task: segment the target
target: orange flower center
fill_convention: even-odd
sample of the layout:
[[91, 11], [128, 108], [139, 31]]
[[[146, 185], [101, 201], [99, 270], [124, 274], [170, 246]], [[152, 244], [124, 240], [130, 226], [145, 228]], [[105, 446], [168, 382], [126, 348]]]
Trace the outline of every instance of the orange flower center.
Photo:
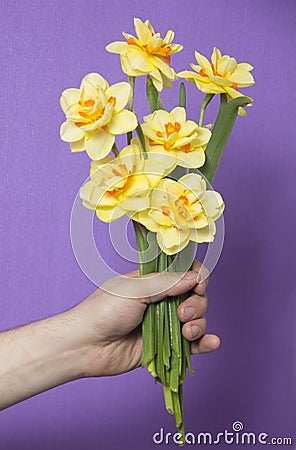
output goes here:
[[187, 143], [187, 144], [181, 147], [180, 149], [185, 153], [191, 152], [190, 151], [190, 147], [191, 147], [190, 143]]
[[[211, 66], [214, 76], [218, 76], [224, 78], [226, 78], [218, 72], [215, 67], [214, 64], [211, 64]], [[208, 76], [204, 71], [202, 68], [199, 73], [202, 77], [208, 77]], [[236, 90], [238, 90], [238, 87], [236, 83], [234, 81], [231, 86], [232, 87]]]
[[188, 218], [188, 211], [183, 200], [181, 200], [182, 196], [180, 198], [175, 201], [175, 205], [177, 209], [177, 212], [180, 217], [184, 219]]
[[[169, 122], [164, 125], [165, 126], [165, 130], [166, 138], [169, 138], [173, 133], [177, 133], [179, 132], [181, 128], [181, 124], [179, 122], [175, 122], [175, 124]], [[164, 149], [168, 151], [173, 146], [174, 142], [175, 141], [170, 141], [172, 142], [164, 142]], [[156, 135], [156, 136], [160, 138], [165, 138], [163, 132], [157, 130]], [[159, 145], [159, 143], [153, 139], [149, 138], [149, 144], [152, 145]]]
[[142, 44], [140, 41], [133, 37], [129, 38], [128, 37], [127, 44], [130, 45], [135, 45], [141, 48], [147, 52], [149, 54], [151, 54], [163, 58], [168, 65], [171, 61], [170, 56], [171, 51], [172, 51], [170, 46], [165, 43], [162, 44], [160, 48], [156, 50], [151, 48], [148, 44]]
[[123, 186], [108, 190], [108, 193], [115, 197], [116, 198], [125, 190], [131, 185], [133, 176], [133, 173], [135, 169], [135, 165], [132, 170], [128, 170], [126, 164], [119, 164], [119, 169], [118, 171], [115, 167], [112, 171], [112, 173], [116, 176], [120, 177], [125, 178], [125, 182], [124, 182]]
[[[85, 122], [75, 122], [75, 125], [79, 127], [90, 123], [94, 123], [98, 120], [104, 115], [105, 111], [105, 107], [91, 113], [88, 111], [84, 111], [82, 110], [77, 113], [83, 118], [87, 119], [87, 121]], [[89, 99], [84, 102], [80, 99], [78, 103], [82, 108], [87, 108], [85, 107], [92, 108], [95, 104], [95, 100], [91, 99]], [[108, 100], [108, 103], [114, 106], [116, 102], [116, 98], [111, 96]], [[105, 130], [107, 129], [107, 125], [106, 125], [101, 128]]]
[[186, 195], [184, 195], [184, 194], [180, 196], [179, 199], [185, 206], [188, 206], [189, 202], [189, 201]]
[[161, 206], [162, 214], [166, 216], [169, 216], [170, 215], [169, 208], [166, 206]]
[[169, 137], [172, 133], [177, 132], [179, 132], [181, 128], [181, 126], [179, 122], [176, 122], [174, 126], [171, 122], [167, 122], [169, 123], [165, 124], [165, 128], [167, 137]]

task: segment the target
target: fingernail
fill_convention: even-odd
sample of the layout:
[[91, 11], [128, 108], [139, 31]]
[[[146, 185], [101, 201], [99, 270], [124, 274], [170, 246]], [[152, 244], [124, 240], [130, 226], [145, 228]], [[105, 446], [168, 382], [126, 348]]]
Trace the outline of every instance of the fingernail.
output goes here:
[[184, 310], [184, 318], [185, 320], [189, 320], [193, 318], [195, 314], [195, 309], [192, 307], [186, 307]]
[[201, 283], [202, 281], [202, 279], [201, 272], [198, 272], [197, 275], [196, 280], [197, 284]]
[[192, 337], [194, 338], [198, 336], [200, 334], [201, 330], [199, 326], [197, 325], [192, 325], [191, 328]]
[[186, 272], [184, 275], [184, 279], [194, 279], [196, 276], [196, 272], [192, 271], [188, 271], [190, 272]]

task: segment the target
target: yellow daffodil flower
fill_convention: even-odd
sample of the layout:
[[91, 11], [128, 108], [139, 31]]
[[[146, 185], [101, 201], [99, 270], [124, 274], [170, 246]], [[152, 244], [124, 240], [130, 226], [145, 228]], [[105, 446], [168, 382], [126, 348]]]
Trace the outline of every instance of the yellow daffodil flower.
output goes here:
[[[187, 79], [188, 81], [195, 82], [198, 89], [205, 93], [214, 94], [223, 93], [227, 94], [228, 99], [232, 99], [244, 95], [237, 90], [240, 88], [251, 86], [255, 83], [253, 76], [250, 72], [253, 68], [249, 63], [237, 63], [236, 59], [227, 55], [222, 55], [220, 50], [214, 47], [211, 59], [211, 63], [206, 57], [195, 51], [195, 55], [198, 65], [192, 63], [191, 66], [194, 71], [183, 71], [177, 74], [179, 77]], [[240, 113], [242, 113], [242, 108], [240, 108]]]
[[176, 157], [177, 165], [188, 168], [199, 168], [205, 163], [205, 148], [211, 136], [210, 130], [204, 127], [200, 127], [194, 121], [186, 120], [186, 112], [184, 108], [180, 107], [176, 107], [170, 113], [163, 110], [158, 110], [144, 118], [145, 123], [141, 125], [146, 140], [146, 144], [147, 152], [152, 155], [162, 153]]
[[116, 158], [108, 157], [101, 161], [92, 161], [90, 170], [91, 178], [80, 190], [80, 196], [85, 207], [95, 211], [99, 219], [105, 222], [111, 222], [130, 212], [147, 208], [149, 205], [149, 197], [152, 189], [159, 181], [164, 176], [169, 172], [169, 167], [161, 162], [161, 154], [159, 161], [154, 160], [144, 159], [140, 149], [137, 145], [133, 144], [124, 148]]
[[150, 203], [150, 207], [146, 210], [138, 212], [132, 218], [141, 223], [149, 230], [157, 233], [157, 241], [161, 249], [167, 254], [171, 255], [181, 251], [187, 245], [189, 241], [194, 241], [200, 243], [213, 241], [216, 229], [215, 222], [221, 215], [224, 209], [224, 204], [221, 195], [217, 192], [206, 189], [206, 184], [204, 180], [200, 175], [194, 174], [187, 174], [176, 181], [165, 178], [161, 180], [152, 192]]
[[131, 93], [131, 88], [128, 82], [122, 82], [109, 86], [106, 80], [100, 75], [96, 73], [90, 73], [83, 78], [80, 89], [68, 89], [63, 92], [60, 101], [61, 106], [66, 116], [66, 121], [61, 125], [60, 134], [62, 140], [70, 143], [70, 147], [73, 152], [77, 152], [86, 150], [90, 158], [94, 160], [98, 160], [104, 158], [111, 150], [115, 141], [115, 135], [122, 134], [135, 129], [137, 125], [137, 120], [134, 113], [124, 109]]
[[158, 91], [162, 91], [163, 87], [171, 87], [172, 81], [177, 79], [175, 72], [170, 66], [171, 59], [171, 55], [181, 51], [184, 46], [177, 44], [173, 44], [174, 32], [170, 29], [164, 38], [161, 38], [160, 33], [155, 33], [151, 23], [147, 20], [143, 23], [139, 18], [134, 18], [134, 24], [137, 37], [126, 33], [122, 33], [128, 42], [117, 41], [107, 45], [106, 50], [112, 53], [120, 54], [122, 68], [123, 72], [130, 76], [138, 76], [150, 74], [154, 85]]

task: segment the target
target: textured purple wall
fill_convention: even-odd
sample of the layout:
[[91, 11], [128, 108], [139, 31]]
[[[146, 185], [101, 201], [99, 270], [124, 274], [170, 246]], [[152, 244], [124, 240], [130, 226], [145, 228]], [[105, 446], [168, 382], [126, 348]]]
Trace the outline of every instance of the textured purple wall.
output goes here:
[[[2, 100], [0, 184], [1, 207], [0, 224], [0, 242], [1, 330], [9, 328], [55, 314], [72, 306], [92, 292], [94, 287], [79, 269], [72, 252], [69, 234], [69, 217], [75, 194], [87, 175], [88, 160], [85, 154], [71, 155], [67, 145], [59, 140], [59, 126], [63, 119], [58, 100], [63, 88], [78, 86], [82, 77], [91, 70], [101, 72], [112, 83], [122, 80], [118, 56], [105, 53], [106, 43], [120, 39], [121, 31], [133, 32], [132, 17], [148, 18], [161, 33], [172, 27], [176, 32], [175, 42], [184, 44], [185, 49], [172, 60], [177, 71], [187, 68], [196, 49], [209, 56], [214, 45], [241, 61], [246, 60], [254, 65], [255, 87], [244, 91], [256, 99], [246, 119], [239, 118], [214, 184], [226, 200], [226, 239], [222, 257], [213, 275], [210, 288], [209, 331], [218, 333], [222, 339], [222, 346], [218, 353], [194, 358], [196, 374], [188, 379], [185, 389], [187, 429], [196, 433], [200, 431], [218, 432], [230, 427], [235, 420], [241, 420], [248, 431], [265, 432], [272, 436], [290, 436], [296, 438], [295, 382], [296, 378], [295, 305], [296, 283], [294, 258], [295, 254], [295, 77], [296, 69], [294, 56], [296, 5], [294, 0], [154, 1], [35, 1], [7, 2], [1, 1], [1, 83]], [[145, 371], [139, 371], [111, 379], [95, 379], [79, 381], [58, 388], [2, 412], [0, 418], [0, 450], [111, 450], [119, 448], [147, 450], [153, 448], [152, 435], [162, 425], [168, 431], [175, 431], [172, 421], [163, 410], [161, 390]], [[194, 101], [200, 101], [193, 86], [189, 86], [192, 118], [195, 112]], [[163, 99], [168, 106], [174, 106], [177, 98], [167, 92]]]

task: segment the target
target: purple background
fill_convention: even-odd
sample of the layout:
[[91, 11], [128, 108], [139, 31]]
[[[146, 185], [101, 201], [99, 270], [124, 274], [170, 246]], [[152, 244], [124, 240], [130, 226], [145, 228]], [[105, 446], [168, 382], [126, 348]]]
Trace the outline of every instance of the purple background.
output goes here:
[[[293, 0], [155, 1], [39, 1], [5, 2], [1, 0], [1, 83], [2, 101], [0, 186], [1, 204], [0, 227], [0, 259], [1, 312], [0, 325], [2, 330], [43, 318], [69, 308], [92, 292], [94, 287], [79, 269], [72, 252], [69, 233], [69, 220], [72, 204], [78, 189], [86, 177], [88, 166], [86, 154], [71, 154], [67, 145], [59, 140], [59, 125], [64, 119], [58, 103], [62, 89], [78, 86], [83, 76], [90, 71], [99, 71], [112, 83], [122, 80], [118, 56], [104, 52], [105, 44], [120, 39], [122, 30], [133, 32], [132, 17], [149, 18], [157, 30], [163, 33], [172, 28], [176, 32], [175, 42], [184, 44], [184, 50], [173, 58], [173, 65], [177, 71], [188, 68], [196, 49], [209, 57], [214, 44], [222, 51], [254, 65], [255, 86], [244, 91], [256, 99], [247, 117], [238, 119], [214, 185], [223, 195], [226, 202], [226, 239], [222, 257], [213, 274], [209, 293], [208, 330], [219, 334], [223, 341], [218, 353], [194, 358], [195, 375], [186, 382], [185, 395], [187, 430], [197, 433], [203, 431], [215, 433], [231, 428], [233, 421], [242, 420], [246, 431], [265, 432], [272, 436], [288, 436], [296, 438], [295, 381], [296, 377], [295, 338], [295, 162], [295, 60], [294, 56], [296, 5]], [[87, 450], [127, 448], [147, 450], [155, 447], [151, 436], [163, 425], [167, 431], [174, 431], [173, 420], [164, 412], [160, 386], [155, 386], [146, 371], [138, 370], [120, 377], [77, 381], [45, 393], [2, 412], [0, 419], [0, 448], [4, 450]], [[188, 88], [190, 99], [189, 115], [194, 119], [201, 97], [191, 84]], [[169, 108], [176, 105], [177, 87], [171, 92], [165, 92], [164, 101]], [[148, 112], [143, 102], [138, 111]], [[213, 106], [207, 118], [212, 121]]]

